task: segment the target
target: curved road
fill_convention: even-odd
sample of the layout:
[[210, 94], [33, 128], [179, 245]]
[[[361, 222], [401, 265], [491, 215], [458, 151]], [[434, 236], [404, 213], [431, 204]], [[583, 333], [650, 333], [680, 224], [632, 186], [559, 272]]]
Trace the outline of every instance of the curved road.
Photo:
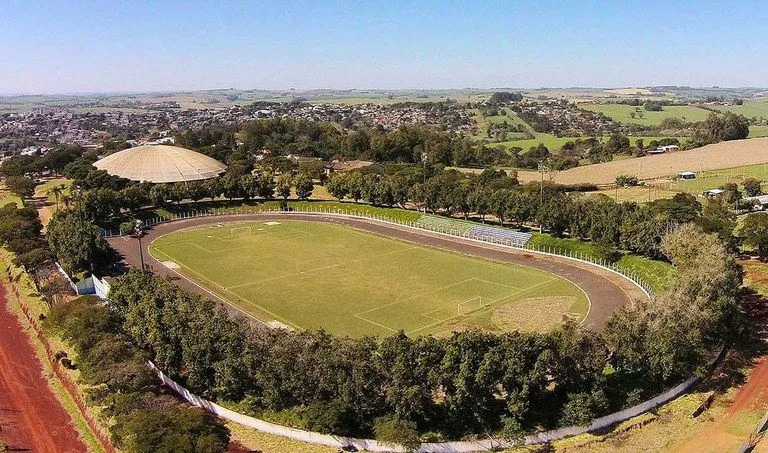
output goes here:
[[[595, 330], [602, 329], [609, 315], [619, 308], [646, 297], [642, 291], [626, 279], [609, 271], [563, 258], [535, 254], [531, 252], [494, 246], [454, 237], [440, 235], [421, 230], [368, 220], [327, 215], [308, 214], [257, 213], [194, 218], [169, 222], [153, 226], [142, 239], [145, 265], [150, 266], [154, 273], [173, 278], [182, 288], [221, 300], [229, 308], [237, 310], [225, 300], [185, 278], [180, 279], [174, 271], [167, 268], [149, 254], [147, 249], [152, 240], [162, 235], [186, 228], [223, 222], [257, 220], [292, 220], [319, 221], [345, 225], [350, 227], [407, 241], [484, 258], [527, 266], [558, 275], [580, 287], [587, 294], [591, 307], [582, 325]], [[130, 266], [140, 267], [140, 259], [138, 239], [125, 237], [108, 238], [110, 245], [118, 251]]]

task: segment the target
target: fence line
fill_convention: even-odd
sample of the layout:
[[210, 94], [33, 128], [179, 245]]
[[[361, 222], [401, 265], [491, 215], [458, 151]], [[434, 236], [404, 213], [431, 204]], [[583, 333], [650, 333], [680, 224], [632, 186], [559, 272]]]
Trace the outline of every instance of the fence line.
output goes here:
[[[303, 442], [322, 445], [354, 451], [363, 450], [375, 452], [402, 452], [406, 451], [403, 447], [382, 443], [372, 439], [364, 439], [330, 435], [283, 426], [235, 412], [192, 393], [166, 375], [151, 362], [146, 363], [155, 372], [161, 381], [189, 403], [206, 410], [222, 418], [263, 432], [280, 436]], [[587, 426], [570, 426], [529, 435], [524, 438], [523, 443], [527, 445], [541, 444], [571, 436], [605, 429], [654, 409], [684, 394], [702, 378], [693, 376], [683, 382], [651, 399], [626, 409], [595, 419]], [[516, 447], [517, 443], [505, 440], [490, 438], [476, 441], [461, 441], [430, 443], [422, 443], [416, 452], [421, 453], [471, 453], [497, 450]], [[708, 366], [713, 368], [725, 355], [726, 349], [723, 345]]]
[[[172, 221], [189, 219], [201, 217], [211, 217], [233, 215], [262, 214], [277, 214], [332, 215], [374, 221], [431, 232], [442, 235], [456, 237], [471, 241], [515, 249], [528, 251], [540, 254], [564, 258], [596, 266], [624, 277], [640, 289], [649, 299], [653, 294], [652, 287], [635, 273], [624, 269], [605, 259], [597, 259], [580, 252], [549, 246], [537, 246], [527, 241], [521, 241], [484, 235], [473, 234], [456, 229], [408, 220], [360, 209], [323, 206], [314, 207], [309, 206], [290, 210], [283, 210], [274, 208], [260, 209], [237, 208], [224, 210], [210, 211], [200, 211], [196, 210], [184, 212], [167, 217], [159, 216], [149, 219], [142, 224], [146, 227], [151, 227], [155, 225]], [[102, 230], [103, 237], [123, 236], [122, 232], [114, 232], [107, 230]]]

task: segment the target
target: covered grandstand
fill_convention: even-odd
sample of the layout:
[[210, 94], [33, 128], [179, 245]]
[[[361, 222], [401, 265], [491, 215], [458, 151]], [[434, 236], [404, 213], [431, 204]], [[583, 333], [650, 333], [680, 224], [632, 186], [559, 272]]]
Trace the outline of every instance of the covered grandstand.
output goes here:
[[208, 179], [216, 177], [226, 170], [226, 165], [214, 159], [200, 153], [179, 147], [164, 145], [146, 145], [126, 149], [107, 156], [94, 163], [95, 167], [106, 171], [110, 174], [136, 181], [143, 181], [155, 183], [165, 183], [191, 181]]

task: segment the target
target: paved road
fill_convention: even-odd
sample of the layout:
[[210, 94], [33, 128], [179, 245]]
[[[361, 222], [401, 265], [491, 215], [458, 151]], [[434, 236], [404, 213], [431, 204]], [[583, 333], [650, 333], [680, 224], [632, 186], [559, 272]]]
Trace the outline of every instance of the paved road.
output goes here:
[[[157, 237], [185, 228], [223, 222], [266, 219], [319, 221], [345, 225], [361, 230], [474, 256], [531, 267], [558, 275], [579, 286], [589, 296], [590, 308], [583, 326], [597, 330], [602, 329], [609, 315], [619, 308], [646, 297], [641, 290], [624, 278], [613, 273], [587, 264], [578, 263], [562, 258], [539, 255], [522, 250], [515, 250], [472, 241], [389, 224], [365, 220], [332, 216], [297, 214], [264, 213], [206, 217], [174, 221], [154, 226], [142, 239], [145, 263], [157, 274], [174, 278], [178, 284], [186, 289], [226, 302], [214, 294], [185, 279], [180, 279], [175, 272], [167, 268], [151, 257], [147, 251], [148, 245]], [[129, 265], [138, 267], [140, 259], [138, 241], [133, 238], [113, 237], [108, 242], [121, 254]]]

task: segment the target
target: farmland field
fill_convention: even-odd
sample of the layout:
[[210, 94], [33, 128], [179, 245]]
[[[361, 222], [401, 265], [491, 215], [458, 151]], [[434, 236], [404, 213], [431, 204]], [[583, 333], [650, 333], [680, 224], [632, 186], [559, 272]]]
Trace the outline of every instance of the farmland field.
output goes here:
[[768, 117], [768, 98], [760, 98], [756, 99], [750, 100], [744, 102], [743, 105], [717, 106], [715, 108], [722, 111], [730, 111], [734, 113], [743, 115], [749, 118], [756, 117], [758, 118], [763, 117]]
[[749, 134], [748, 138], [755, 138], [764, 137], [768, 136], [768, 126], [754, 125], [749, 127]]
[[[657, 156], [650, 156], [579, 167], [559, 172], [550, 173], [551, 179], [556, 182], [566, 184], [581, 183], [612, 184], [617, 176], [622, 174], [635, 175], [644, 180], [673, 176], [682, 171], [693, 171], [697, 173], [714, 170], [718, 170], [762, 164], [768, 162], [768, 137], [723, 142], [685, 151], [680, 151]], [[539, 180], [539, 172], [527, 172], [519, 171], [518, 178], [523, 182]]]
[[386, 335], [401, 329], [415, 335], [429, 334], [444, 335], [454, 330], [476, 327], [491, 331], [519, 330], [546, 330], [562, 322], [564, 315], [583, 320], [588, 306], [586, 295], [576, 286], [557, 276], [522, 266], [486, 260], [414, 244], [327, 223], [282, 220], [278, 222], [256, 221], [211, 225], [177, 231], [158, 238], [149, 246], [152, 255], [218, 295], [248, 314], [264, 322], [278, 322], [295, 329], [324, 329], [332, 333], [359, 336], [370, 334]]
[[[541, 143], [545, 145], [550, 151], [560, 150], [565, 143], [579, 139], [583, 140], [589, 138], [588, 136], [578, 137], [558, 137], [552, 134], [538, 133], [533, 133], [537, 136], [533, 139], [517, 140], [513, 140], [495, 143], [490, 143], [486, 146], [519, 147], [526, 151], [530, 148], [536, 146]], [[670, 137], [664, 136], [629, 136], [630, 143], [634, 146], [638, 140], [642, 139], [646, 147], [652, 140], [657, 140]], [[688, 137], [673, 137], [678, 139], [681, 143], [688, 139]], [[608, 136], [598, 137], [605, 143], [609, 138]]]
[[[602, 113], [615, 121], [625, 124], [633, 123], [648, 126], [655, 126], [660, 124], [663, 119], [673, 117], [684, 119], [690, 122], [701, 121], [706, 119], [710, 112], [704, 109], [693, 106], [664, 106], [661, 112], [647, 111], [641, 106], [637, 107], [628, 105], [618, 104], [584, 104], [579, 106], [584, 109]], [[636, 113], [635, 119], [629, 115], [634, 112]]]
[[663, 189], [679, 192], [683, 192], [697, 194], [704, 192], [705, 190], [718, 188], [729, 182], [740, 184], [747, 178], [754, 178], [764, 183], [768, 182], [768, 163], [716, 170], [702, 172], [697, 175], [696, 179], [690, 180], [678, 180], [659, 184]]

